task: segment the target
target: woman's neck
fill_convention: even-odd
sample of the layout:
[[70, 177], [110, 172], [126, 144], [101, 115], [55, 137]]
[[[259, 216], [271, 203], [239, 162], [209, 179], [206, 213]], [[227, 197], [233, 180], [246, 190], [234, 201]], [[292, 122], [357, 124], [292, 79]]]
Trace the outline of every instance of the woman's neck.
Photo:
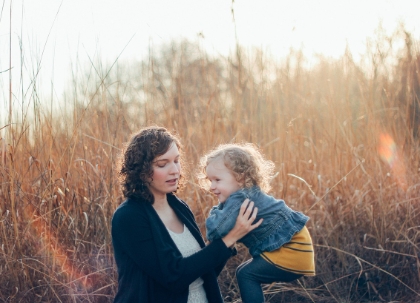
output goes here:
[[153, 207], [165, 226], [172, 231], [176, 233], [182, 233], [184, 228], [183, 229], [183, 224], [179, 219], [174, 211], [170, 206], [167, 200], [166, 195], [163, 199], [159, 199], [155, 197], [155, 200], [153, 204]]
[[156, 210], [164, 209], [169, 206], [166, 195], [162, 196], [156, 197], [154, 197], [154, 201], [153, 206]]

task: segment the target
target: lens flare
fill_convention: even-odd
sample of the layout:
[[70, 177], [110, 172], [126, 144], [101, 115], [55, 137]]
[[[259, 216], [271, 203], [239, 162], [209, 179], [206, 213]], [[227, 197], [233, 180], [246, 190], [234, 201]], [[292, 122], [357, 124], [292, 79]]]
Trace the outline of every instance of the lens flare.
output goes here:
[[26, 218], [31, 218], [32, 223], [31, 226], [34, 233], [38, 236], [43, 247], [48, 254], [52, 257], [53, 265], [58, 265], [62, 273], [65, 273], [68, 277], [71, 283], [75, 282], [86, 289], [92, 287], [91, 281], [87, 277], [87, 276], [77, 269], [75, 265], [70, 259], [67, 254], [65, 250], [58, 245], [59, 241], [50, 230], [47, 223], [40, 217], [34, 219], [34, 208], [30, 205], [27, 206], [24, 211]]
[[407, 186], [406, 177], [406, 168], [403, 160], [395, 142], [389, 134], [385, 133], [380, 135], [380, 140], [378, 148], [378, 152], [382, 160], [388, 164], [391, 169], [392, 174], [396, 181], [398, 185], [401, 189], [406, 190]]

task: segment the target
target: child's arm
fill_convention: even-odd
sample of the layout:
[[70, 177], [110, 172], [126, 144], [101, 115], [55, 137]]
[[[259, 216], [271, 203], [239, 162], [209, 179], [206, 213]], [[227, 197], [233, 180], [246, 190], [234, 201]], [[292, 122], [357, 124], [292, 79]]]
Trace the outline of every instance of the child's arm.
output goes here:
[[209, 216], [206, 221], [206, 232], [207, 238], [210, 242], [216, 239], [222, 238], [227, 235], [230, 230], [234, 227], [241, 207], [246, 197], [240, 193], [235, 193], [228, 198], [224, 203], [213, 207], [210, 211]]

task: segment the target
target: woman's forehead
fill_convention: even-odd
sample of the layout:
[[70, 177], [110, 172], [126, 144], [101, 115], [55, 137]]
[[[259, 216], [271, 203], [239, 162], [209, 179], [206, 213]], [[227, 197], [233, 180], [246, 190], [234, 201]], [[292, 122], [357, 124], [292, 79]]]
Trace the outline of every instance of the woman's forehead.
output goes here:
[[156, 161], [157, 161], [174, 158], [179, 156], [179, 151], [177, 145], [174, 143], [172, 143], [169, 148], [167, 152], [162, 155], [156, 157], [155, 160]]

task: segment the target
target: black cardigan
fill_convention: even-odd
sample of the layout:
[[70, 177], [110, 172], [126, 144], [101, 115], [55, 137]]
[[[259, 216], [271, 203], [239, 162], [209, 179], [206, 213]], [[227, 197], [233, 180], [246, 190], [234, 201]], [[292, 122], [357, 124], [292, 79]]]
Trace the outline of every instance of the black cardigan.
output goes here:
[[180, 220], [187, 226], [202, 248], [200, 251], [186, 258], [183, 258], [158, 215], [150, 203], [140, 200], [128, 199], [119, 206], [112, 217], [112, 239], [115, 258], [118, 270], [118, 291], [113, 303], [186, 303], [190, 284], [200, 276], [204, 281], [204, 286], [209, 303], [218, 303], [223, 301], [217, 281], [217, 277], [228, 259], [234, 252], [226, 246], [222, 240], [216, 240], [206, 246], [193, 214], [185, 202], [179, 199], [175, 195], [167, 194], [168, 201]]

